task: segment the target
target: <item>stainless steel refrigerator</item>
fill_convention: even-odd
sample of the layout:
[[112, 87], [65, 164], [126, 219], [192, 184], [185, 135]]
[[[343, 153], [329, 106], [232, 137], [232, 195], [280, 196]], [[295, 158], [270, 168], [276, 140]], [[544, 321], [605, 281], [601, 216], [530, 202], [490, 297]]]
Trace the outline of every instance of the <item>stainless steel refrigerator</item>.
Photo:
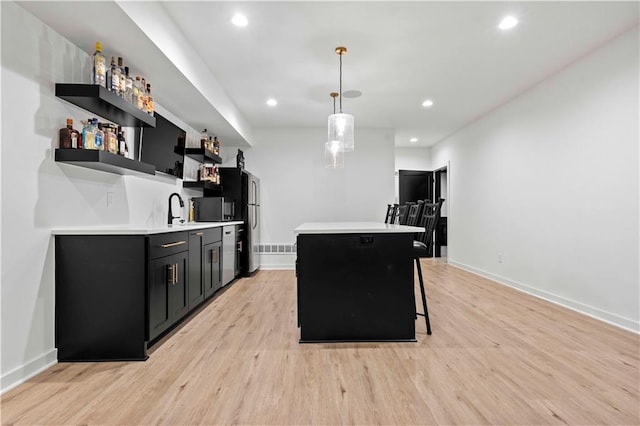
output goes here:
[[260, 240], [260, 188], [259, 179], [251, 174], [239, 168], [219, 168], [223, 196], [226, 203], [233, 202], [233, 220], [242, 220], [245, 224], [245, 230], [240, 245], [242, 251], [240, 255], [240, 275], [247, 276], [258, 270], [260, 266], [258, 247]]

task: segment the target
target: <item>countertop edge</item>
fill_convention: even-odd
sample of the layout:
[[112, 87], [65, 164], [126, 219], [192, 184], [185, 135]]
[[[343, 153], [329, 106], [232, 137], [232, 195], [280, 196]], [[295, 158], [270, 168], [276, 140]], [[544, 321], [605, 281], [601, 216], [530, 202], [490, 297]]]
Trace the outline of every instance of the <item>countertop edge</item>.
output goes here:
[[420, 227], [372, 222], [314, 222], [312, 223], [304, 223], [294, 229], [294, 235], [309, 234], [350, 234], [373, 233], [381, 233], [385, 234], [396, 233], [409, 233], [424, 232], [424, 228]]
[[180, 232], [187, 232], [192, 230], [214, 228], [227, 226], [244, 224], [244, 221], [230, 221], [228, 222], [208, 222], [192, 223], [185, 225], [177, 225], [160, 228], [146, 228], [143, 226], [117, 225], [109, 226], [95, 226], [59, 228], [51, 228], [51, 235], [55, 236], [60, 235], [149, 235], [165, 233]]

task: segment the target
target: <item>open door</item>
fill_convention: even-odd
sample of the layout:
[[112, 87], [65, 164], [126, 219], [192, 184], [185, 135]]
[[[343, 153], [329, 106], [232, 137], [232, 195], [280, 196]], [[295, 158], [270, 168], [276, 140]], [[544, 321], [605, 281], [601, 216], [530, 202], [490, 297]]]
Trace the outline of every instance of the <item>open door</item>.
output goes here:
[[407, 202], [415, 202], [426, 199], [433, 200], [434, 173], [431, 171], [399, 170], [399, 204], [401, 205]]
[[433, 171], [405, 170], [399, 170], [398, 175], [399, 176], [398, 201], [401, 205], [407, 202], [413, 202], [428, 199], [434, 202], [441, 198], [446, 198], [442, 208], [441, 217], [435, 231], [434, 243], [429, 251], [431, 256], [440, 257], [446, 255], [447, 237], [447, 215], [446, 210], [447, 200], [447, 166]]

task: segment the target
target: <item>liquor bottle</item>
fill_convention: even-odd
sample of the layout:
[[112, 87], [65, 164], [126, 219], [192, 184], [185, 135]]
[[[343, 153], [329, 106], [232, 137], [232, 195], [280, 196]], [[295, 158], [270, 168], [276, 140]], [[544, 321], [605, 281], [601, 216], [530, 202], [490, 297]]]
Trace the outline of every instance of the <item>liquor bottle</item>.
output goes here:
[[120, 70], [116, 64], [115, 57], [111, 57], [111, 64], [110, 68], [107, 72], [107, 87], [112, 93], [118, 94], [119, 89], [120, 85]]
[[118, 141], [117, 136], [115, 130], [115, 126], [108, 124], [102, 126], [104, 131], [105, 139], [105, 150], [113, 154], [117, 154], [118, 148]]
[[133, 89], [134, 92], [133, 97], [133, 103], [138, 109], [142, 109], [142, 97], [140, 96], [141, 86], [141, 80], [140, 76], [136, 76], [135, 79]]
[[201, 135], [201, 147], [202, 149], [206, 149], [208, 142], [209, 137], [207, 131], [207, 129], [205, 128]]
[[[59, 148], [68, 149], [72, 148], [72, 119], [67, 118], [66, 123], [66, 127], [59, 129]], [[76, 145], [77, 143], [77, 137], [76, 139]]]
[[129, 67], [125, 67], [125, 92], [124, 96], [126, 100], [130, 103], [133, 103], [133, 96], [134, 92], [133, 85], [133, 80], [129, 75]]
[[82, 137], [79, 131], [73, 128], [73, 120], [69, 118], [67, 120], [67, 127], [70, 128], [71, 132], [71, 148], [76, 149], [82, 149]]
[[147, 89], [147, 107], [146, 112], [151, 115], [153, 115], [154, 111], [154, 104], [153, 99], [151, 93], [151, 86], [152, 85], [148, 84], [146, 85]]
[[118, 66], [120, 79], [119, 80], [119, 87], [118, 92], [119, 96], [123, 97], [124, 98], [125, 97], [126, 87], [126, 79], [125, 68], [123, 64], [123, 59], [122, 57], [118, 57]]
[[220, 148], [220, 143], [217, 139], [217, 137], [214, 137], [213, 146], [213, 151], [215, 155], [219, 156], [220, 154], [219, 150]]
[[118, 154], [126, 157], [128, 152], [128, 149], [122, 128], [118, 125]]
[[95, 128], [96, 126], [95, 137], [95, 143], [96, 149], [101, 150], [105, 150], [104, 138], [104, 134], [103, 130], [99, 127], [99, 124], [97, 118], [93, 118], [93, 124]]
[[85, 125], [82, 132], [83, 148], [86, 149], [97, 149], [95, 144], [96, 130], [97, 130], [93, 125], [93, 119], [89, 119]]
[[138, 98], [138, 108], [144, 111], [146, 110], [146, 106], [144, 102], [145, 101], [145, 97], [146, 83], [144, 78], [141, 78], [140, 82]]
[[95, 48], [95, 52], [92, 57], [92, 68], [91, 83], [93, 84], [100, 85], [106, 88], [106, 61], [102, 53], [101, 43], [96, 41]]

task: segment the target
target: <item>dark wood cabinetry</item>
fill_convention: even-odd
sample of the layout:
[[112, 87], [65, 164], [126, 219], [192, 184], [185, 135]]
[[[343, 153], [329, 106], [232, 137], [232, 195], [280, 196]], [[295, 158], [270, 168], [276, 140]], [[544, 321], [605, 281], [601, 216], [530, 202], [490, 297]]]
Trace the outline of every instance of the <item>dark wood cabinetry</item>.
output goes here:
[[189, 233], [189, 276], [188, 280], [189, 294], [189, 309], [192, 309], [221, 288], [221, 229], [218, 228], [194, 231]]
[[176, 324], [197, 306], [221, 288], [221, 265], [222, 227], [147, 235], [56, 235], [55, 240], [56, 299], [55, 314], [55, 337], [59, 361], [143, 360], [147, 358], [147, 346]]

